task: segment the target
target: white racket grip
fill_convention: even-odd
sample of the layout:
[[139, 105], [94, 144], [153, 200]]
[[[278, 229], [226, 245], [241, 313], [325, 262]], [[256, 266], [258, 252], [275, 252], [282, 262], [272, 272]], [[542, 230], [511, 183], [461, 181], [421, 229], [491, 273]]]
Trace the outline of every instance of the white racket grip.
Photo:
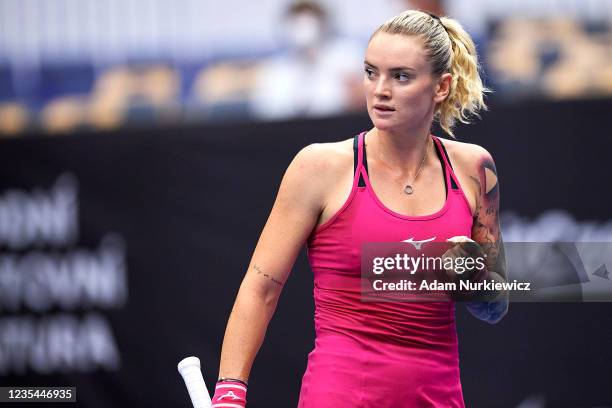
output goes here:
[[185, 358], [178, 363], [178, 370], [184, 380], [194, 408], [211, 408], [212, 404], [210, 396], [205, 384], [201, 371], [199, 358], [193, 356]]

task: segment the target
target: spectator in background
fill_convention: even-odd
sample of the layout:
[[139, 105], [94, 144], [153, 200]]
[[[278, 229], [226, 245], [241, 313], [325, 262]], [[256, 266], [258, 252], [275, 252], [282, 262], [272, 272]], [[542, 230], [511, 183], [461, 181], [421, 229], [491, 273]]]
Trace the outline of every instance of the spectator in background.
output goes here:
[[444, 0], [405, 0], [403, 2], [406, 8], [412, 9], [416, 9], [432, 13], [439, 16], [443, 16], [447, 14]]
[[258, 68], [250, 104], [250, 111], [256, 118], [268, 120], [282, 119], [305, 116], [323, 116], [341, 113], [345, 111], [360, 108], [365, 104], [362, 89], [362, 75], [363, 47], [346, 40], [334, 37], [328, 12], [318, 3], [310, 1], [298, 1], [291, 4], [285, 14], [282, 25], [283, 39], [288, 48], [285, 52], [262, 62]]

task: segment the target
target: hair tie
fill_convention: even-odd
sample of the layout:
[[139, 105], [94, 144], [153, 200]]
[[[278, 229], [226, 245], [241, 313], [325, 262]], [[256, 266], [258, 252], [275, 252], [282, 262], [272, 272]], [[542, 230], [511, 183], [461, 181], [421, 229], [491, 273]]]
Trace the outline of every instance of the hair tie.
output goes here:
[[447, 29], [443, 23], [442, 22], [439, 16], [436, 15], [430, 12], [426, 11], [424, 12], [427, 14], [435, 20], [437, 20], [439, 23], [447, 33], [448, 34], [450, 38], [450, 35]]
[[431, 17], [439, 21], [440, 21], [440, 20], [439, 16], [438, 16], [433, 13], [427, 11], [423, 11]]

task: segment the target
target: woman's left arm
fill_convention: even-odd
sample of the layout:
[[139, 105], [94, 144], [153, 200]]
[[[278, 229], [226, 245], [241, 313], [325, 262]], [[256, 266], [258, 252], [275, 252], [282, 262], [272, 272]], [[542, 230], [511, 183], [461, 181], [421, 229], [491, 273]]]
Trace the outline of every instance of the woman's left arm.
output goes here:
[[[499, 219], [499, 204], [500, 194], [496, 167], [492, 157], [485, 149], [480, 148], [476, 160], [476, 169], [470, 176], [479, 187], [472, 227], [471, 238], [481, 246], [486, 256], [486, 263], [488, 274], [487, 279], [497, 282], [507, 282], [506, 260]], [[467, 308], [475, 317], [492, 324], [499, 322], [508, 311], [509, 295], [507, 291], [500, 291], [491, 301], [481, 301], [467, 302]]]

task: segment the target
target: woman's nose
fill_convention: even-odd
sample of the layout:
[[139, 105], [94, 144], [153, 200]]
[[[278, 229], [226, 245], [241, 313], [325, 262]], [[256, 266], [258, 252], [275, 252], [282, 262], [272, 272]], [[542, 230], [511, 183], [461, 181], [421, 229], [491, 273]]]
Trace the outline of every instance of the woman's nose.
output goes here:
[[382, 78], [379, 78], [376, 84], [375, 91], [375, 96], [383, 98], [388, 98], [392, 95], [389, 88], [386, 79], [381, 77]]

